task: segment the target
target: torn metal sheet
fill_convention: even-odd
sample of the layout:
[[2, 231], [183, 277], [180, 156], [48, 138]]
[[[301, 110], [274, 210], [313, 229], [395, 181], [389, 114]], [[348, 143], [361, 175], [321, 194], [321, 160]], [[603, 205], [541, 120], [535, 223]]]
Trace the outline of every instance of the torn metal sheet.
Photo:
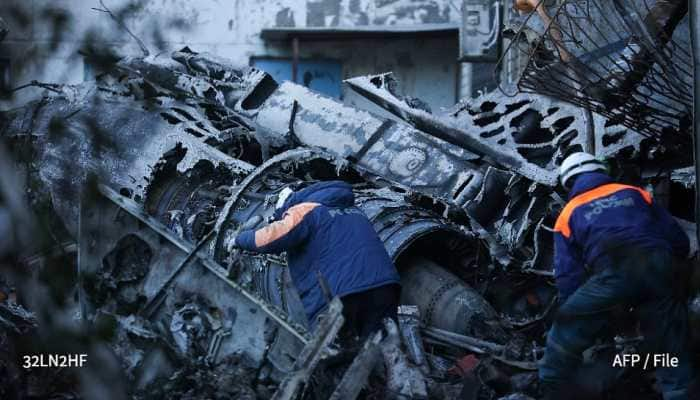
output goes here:
[[318, 328], [314, 337], [301, 352], [294, 366], [294, 371], [282, 382], [272, 398], [274, 400], [292, 400], [296, 398], [303, 385], [308, 381], [319, 362], [326, 353], [328, 348], [336, 338], [338, 333], [344, 322], [344, 318], [342, 314], [342, 303], [337, 296], [330, 303], [327, 309], [322, 316]]
[[387, 372], [387, 397], [391, 399], [412, 398], [427, 398], [427, 387], [426, 380], [419, 368], [409, 363], [407, 357], [401, 350], [401, 343], [399, 329], [395, 321], [388, 318], [384, 320], [384, 328], [387, 333], [380, 346]]
[[256, 101], [257, 107], [246, 106], [246, 98], [235, 109], [254, 121], [259, 132], [273, 140], [283, 139], [293, 146], [298, 145], [320, 147], [340, 158], [349, 160], [359, 169], [376, 179], [382, 179], [440, 199], [448, 203], [460, 205], [474, 194], [480, 177], [479, 169], [467, 161], [475, 157], [464, 150], [442, 146], [440, 142], [409, 127], [342, 104], [291, 82], [285, 82], [268, 97]]
[[[548, 179], [565, 147], [582, 143], [581, 122], [568, 119], [566, 111], [537, 98], [516, 106], [505, 100], [459, 105], [452, 114], [434, 118], [453, 135], [469, 126], [503, 130], [493, 134], [512, 136], [499, 147], [472, 132], [470, 148], [437, 138], [415, 126], [382, 118], [341, 104], [292, 83], [277, 84], [267, 74], [184, 48], [169, 60], [158, 57], [125, 59], [97, 82], [61, 87], [56, 93], [26, 107], [2, 115], [2, 136], [9, 140], [25, 140], [38, 148], [35, 168], [28, 172], [53, 199], [58, 216], [75, 226], [70, 231], [77, 237], [81, 285], [80, 314], [88, 323], [108, 322], [118, 327], [113, 347], [137, 393], [163, 397], [165, 392], [187, 393], [182, 376], [197, 375], [196, 389], [214, 396], [224, 393], [206, 381], [228, 384], [241, 398], [283, 396], [319, 389], [318, 379], [363, 381], [373, 372], [314, 367], [319, 358], [336, 351], [341, 360], [345, 350], [327, 346], [333, 332], [309, 353], [312, 337], [300, 299], [287, 270], [285, 256], [231, 252], [226, 244], [242, 227], [257, 228], [270, 221], [278, 193], [285, 187], [339, 178], [352, 184], [357, 207], [367, 215], [403, 278], [403, 303], [417, 305], [423, 324], [444, 330], [441, 339], [418, 334], [415, 318], [383, 343], [384, 354], [395, 361], [377, 389], [369, 384], [365, 389], [386, 395], [385, 388], [423, 396], [457, 391], [445, 381], [453, 362], [467, 352], [485, 353], [516, 369], [530, 367], [538, 348], [530, 342], [540, 340], [553, 294], [544, 274], [528, 274], [500, 267], [515, 262], [529, 271], [547, 272], [548, 219], [561, 202]], [[430, 116], [419, 101], [385, 94], [412, 124], [414, 115]], [[241, 382], [221, 381], [228, 368], [241, 376]], [[372, 349], [356, 360], [361, 365], [371, 365]], [[341, 382], [340, 392], [352, 397], [358, 390], [344, 390]], [[280, 383], [297, 372], [297, 382]], [[412, 349], [408, 357], [401, 350], [405, 345]]]
[[[483, 156], [489, 157], [494, 164], [516, 171], [534, 181], [552, 186], [556, 184], [556, 174], [550, 169], [551, 165], [539, 165], [531, 162], [521, 154], [511, 152], [510, 147], [504, 146], [507, 142], [502, 141], [503, 137], [494, 138], [501, 132], [482, 128], [478, 125], [457, 124], [453, 121], [438, 118], [422, 110], [413, 108], [384, 88], [385, 81], [394, 79], [389, 74], [375, 76], [354, 78], [345, 81], [355, 90], [376, 102], [403, 119], [410, 122], [423, 132], [454, 145]], [[543, 143], [536, 143], [543, 147]], [[498, 128], [502, 127], [499, 122]]]
[[355, 400], [367, 383], [368, 378], [381, 356], [380, 345], [382, 338], [381, 332], [375, 332], [365, 343], [360, 351], [346, 371], [337, 387], [329, 398], [331, 400]]
[[[236, 334], [222, 339], [217, 356], [220, 361], [234, 354], [243, 354], [255, 368], [259, 368], [264, 359], [267, 336], [259, 333], [269, 331], [264, 313], [259, 312], [237, 290], [231, 290], [227, 283], [198, 262], [178, 275], [160, 308], [148, 320], [135, 316], [140, 308], [168, 274], [170, 266], [182, 261], [187, 253], [172, 242], [164, 241], [162, 235], [108, 199], [99, 198], [83, 211], [80, 253], [86, 297], [86, 312], [83, 317], [88, 321], [119, 320], [121, 329], [116, 330], [125, 334], [117, 337], [116, 349], [128, 362], [130, 375], [145, 387], [160, 377], [168, 377], [174, 368], [194, 352], [204, 356], [217, 329], [230, 329]], [[121, 257], [114, 257], [115, 269], [121, 269], [133, 262], [114, 251], [134, 251], [133, 245], [125, 247], [125, 239], [139, 244], [151, 257], [132, 259], [140, 260], [147, 269], [146, 275], [131, 275], [128, 287], [120, 282], [115, 288], [115, 295], [111, 296], [99, 287], [112, 281], [100, 270], [101, 260], [112, 253]], [[179, 317], [185, 310], [203, 322], [184, 330]], [[163, 358], [157, 365], [145, 368], [153, 357]], [[159, 331], [159, 320], [170, 333]], [[191, 303], [196, 296], [201, 298], [200, 303]], [[208, 304], [205, 309], [193, 304]], [[133, 341], [136, 333], [141, 340]]]

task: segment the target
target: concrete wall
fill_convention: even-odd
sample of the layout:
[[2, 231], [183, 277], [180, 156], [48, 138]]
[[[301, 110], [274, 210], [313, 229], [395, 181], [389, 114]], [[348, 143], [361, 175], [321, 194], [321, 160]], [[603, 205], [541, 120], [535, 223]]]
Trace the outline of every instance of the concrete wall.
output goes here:
[[[448, 0], [147, 0], [136, 2], [121, 0], [103, 0], [111, 10], [123, 16], [129, 29], [145, 42], [151, 53], [168, 52], [187, 45], [195, 51], [208, 51], [247, 65], [251, 57], [292, 57], [291, 44], [286, 42], [264, 42], [260, 36], [261, 29], [272, 27], [317, 27], [379, 25], [417, 25], [427, 23], [453, 23], [460, 20], [459, 1]], [[32, 79], [61, 83], [79, 83], [88, 75], [78, 50], [86, 47], [108, 45], [124, 54], [140, 55], [140, 51], [135, 42], [106, 13], [91, 9], [101, 7], [98, 0], [2, 0], [0, 12], [12, 30], [0, 47], [0, 57], [10, 58], [12, 86], [17, 86]], [[453, 38], [414, 38], [301, 42], [300, 58], [332, 58], [343, 62], [343, 78], [366, 74], [393, 71], [397, 74], [407, 95], [422, 98], [435, 109], [452, 105], [456, 101], [459, 67], [457, 62], [458, 38], [456, 32]], [[0, 104], [4, 108], [37, 96], [37, 90], [24, 90]], [[362, 102], [344, 90], [345, 101], [352, 103]]]

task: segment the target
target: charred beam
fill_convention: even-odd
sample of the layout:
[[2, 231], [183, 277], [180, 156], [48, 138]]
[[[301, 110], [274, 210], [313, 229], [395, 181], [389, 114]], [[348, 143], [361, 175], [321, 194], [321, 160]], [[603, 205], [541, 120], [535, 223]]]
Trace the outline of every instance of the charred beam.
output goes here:
[[181, 240], [174, 236], [172, 232], [155, 219], [143, 211], [141, 207], [136, 203], [122, 196], [115, 192], [107, 186], [101, 185], [100, 192], [106, 197], [132, 215], [153, 229], [170, 242], [182, 250], [190, 254], [194, 254], [205, 267], [216, 276], [226, 282], [227, 285], [241, 294], [258, 307], [281, 326], [298, 338], [302, 343], [308, 343], [307, 336], [301, 332], [299, 328], [291, 325], [284, 317], [280, 316], [281, 312], [273, 309], [271, 305], [258, 297], [233, 281], [228, 279], [226, 270], [220, 266], [208, 257], [200, 255], [195, 250], [194, 246]]
[[342, 303], [337, 296], [330, 303], [321, 321], [314, 337], [304, 348], [297, 359], [294, 366], [294, 372], [282, 382], [272, 398], [274, 400], [293, 400], [299, 392], [302, 387], [308, 380], [321, 359], [327, 354], [328, 348], [335, 339], [344, 322], [344, 318], [342, 314]]

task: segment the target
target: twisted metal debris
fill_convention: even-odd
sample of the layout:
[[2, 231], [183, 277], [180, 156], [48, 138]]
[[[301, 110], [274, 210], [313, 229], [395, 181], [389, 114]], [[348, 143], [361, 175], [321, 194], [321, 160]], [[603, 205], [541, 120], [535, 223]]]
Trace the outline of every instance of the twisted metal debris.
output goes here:
[[[443, 398], [456, 391], [473, 390], [491, 398], [521, 390], [536, 396], [534, 384], [508, 383], [508, 390], [496, 389], [507, 374], [535, 368], [546, 321], [556, 299], [546, 277], [551, 274], [551, 217], [562, 202], [553, 171], [567, 151], [585, 146], [591, 123], [573, 106], [530, 94], [509, 98], [495, 93], [457, 106], [445, 115], [430, 114], [398, 95], [391, 75], [351, 79], [348, 84], [405, 121], [385, 119], [329, 99], [290, 82], [279, 84], [261, 70], [236, 68], [229, 62], [185, 48], [166, 60], [155, 56], [123, 59], [96, 82], [56, 88], [54, 94], [3, 115], [0, 135], [9, 142], [29, 142], [35, 154], [34, 167], [26, 172], [41, 195], [50, 198], [54, 210], [77, 241], [79, 297], [74, 307], [84, 322], [97, 325], [108, 321], [116, 331], [111, 345], [137, 398], [164, 394], [163, 389], [189, 397], [181, 382], [190, 379], [208, 393], [217, 392], [204, 381], [215, 375], [237, 370], [244, 382], [236, 387], [238, 397], [306, 398], [326, 392], [335, 399], [359, 396], [352, 382], [377, 395], [406, 394]], [[353, 184], [358, 206], [369, 218], [403, 276], [402, 303], [419, 307], [421, 329], [403, 327], [404, 344], [397, 328], [389, 325], [390, 338], [370, 338], [348, 370], [334, 373], [333, 361], [348, 351], [331, 344], [342, 322], [337, 308], [331, 307], [325, 324], [311, 333], [282, 256], [231, 253], [225, 244], [243, 226], [254, 228], [269, 220], [277, 193], [290, 184], [340, 178]], [[610, 127], [618, 138], [604, 146], [610, 156], [632, 153], [646, 157], [640, 141]], [[367, 372], [383, 353], [391, 377], [377, 381]], [[449, 368], [463, 363], [466, 352], [479, 354], [483, 361], [471, 370]], [[402, 346], [410, 346], [410, 358], [402, 355]], [[475, 373], [481, 381], [468, 383]]]

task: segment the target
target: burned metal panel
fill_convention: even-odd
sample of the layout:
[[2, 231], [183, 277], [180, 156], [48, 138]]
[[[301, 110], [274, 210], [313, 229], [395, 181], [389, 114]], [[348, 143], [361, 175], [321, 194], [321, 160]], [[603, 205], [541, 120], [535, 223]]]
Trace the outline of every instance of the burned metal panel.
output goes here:
[[496, 116], [495, 123], [491, 126], [482, 120], [480, 124], [472, 120], [439, 118], [421, 109], [413, 107], [404, 100], [397, 97], [384, 86], [394, 79], [389, 74], [375, 76], [354, 78], [346, 81], [353, 89], [359, 92], [413, 125], [425, 134], [429, 134], [444, 141], [472, 152], [490, 158], [488, 162], [514, 170], [532, 180], [552, 186], [556, 184], [556, 174], [549, 168], [553, 167], [546, 162], [533, 163], [529, 160], [526, 153], [531, 149], [548, 149], [551, 145], [550, 141], [542, 140], [522, 146], [516, 152], [512, 151], [514, 142], [512, 138], [501, 133], [505, 128]]
[[425, 236], [438, 232], [450, 232], [467, 240], [473, 239], [472, 234], [460, 226], [450, 222], [433, 213], [407, 203], [402, 194], [384, 188], [377, 190], [359, 190], [355, 192], [357, 205], [371, 221], [378, 235], [384, 244], [389, 254], [394, 260], [398, 259], [407, 248], [417, 240]]
[[[138, 326], [154, 331], [159, 322], [170, 329], [175, 329], [177, 309], [195, 301], [194, 296], [198, 297], [210, 307], [207, 311], [216, 314], [222, 325], [210, 327], [211, 332], [201, 332], [208, 335], [219, 329], [231, 330], [232, 334], [223, 339], [215, 363], [233, 354], [244, 354], [258, 367], [264, 360], [267, 336], [259, 334], [270, 329], [264, 314], [256, 311], [246, 300], [198, 263], [194, 262], [180, 273], [167, 289], [168, 295], [160, 307], [151, 315], [137, 316], [139, 309], [155, 296], [157, 288], [161, 287], [173, 267], [183, 261], [187, 253], [164, 240], [159, 234], [107, 199], [100, 197], [94, 199], [81, 213], [80, 269], [85, 287], [86, 319], [113, 317], [121, 321], [119, 331], [126, 329], [125, 333]], [[152, 350], [152, 344], [125, 339], [117, 344], [119, 351], [129, 355], [127, 374], [149, 373], [149, 379], [155, 379], [159, 374], [141, 368]], [[172, 361], [163, 363], [160, 374], [169, 374], [178, 357], [170, 354], [171, 350], [161, 342], [163, 354]], [[174, 338], [177, 349], [182, 353], [179, 357], [188, 356], [190, 344]], [[137, 250], [133, 245], [138, 242], [148, 258], [140, 254], [127, 255]], [[164, 332], [153, 331], [152, 336], [168, 335]], [[200, 319], [206, 316], [192, 310]], [[136, 376], [132, 377], [137, 381], [148, 384]]]
[[[206, 119], [193, 109], [170, 99], [161, 106], [156, 102], [144, 107], [128, 99], [101, 98], [97, 101], [92, 101], [94, 86], [86, 85], [92, 90], [76, 100], [69, 100], [64, 97], [50, 98], [25, 111], [21, 111], [5, 130], [15, 135], [27, 135], [38, 152], [37, 163], [38, 175], [51, 193], [57, 211], [64, 219], [73, 232], [77, 231], [75, 224], [78, 214], [77, 206], [82, 188], [88, 174], [96, 174], [106, 183], [118, 190], [124, 189], [134, 199], [144, 199], [151, 168], [163, 154], [177, 148], [183, 149], [184, 157], [178, 167], [184, 171], [205, 157], [216, 165], [221, 164], [238, 173], [248, 172], [252, 167], [248, 164], [230, 157], [209, 146], [199, 137], [188, 132], [189, 123], [171, 123], [169, 115], [179, 110], [202, 120]], [[215, 128], [209, 126], [210, 131], [216, 132]]]
[[550, 178], [546, 183], [540, 179], [532, 179], [527, 173], [522, 175], [536, 182], [552, 185], [551, 179], [564, 154], [578, 149], [583, 151], [589, 132], [588, 122], [582, 109], [542, 96], [530, 96], [526, 95], [510, 97], [494, 93], [480, 97], [469, 103], [458, 104], [448, 115], [464, 131], [478, 132], [478, 136], [487, 143], [502, 149], [516, 154], [530, 164], [547, 170]]
[[471, 219], [471, 228], [487, 241], [493, 256], [502, 264], [512, 264], [515, 258], [522, 268], [531, 269], [536, 262], [540, 270], [549, 270], [552, 264], [538, 264], [549, 259], [536, 250], [544, 245], [537, 241], [546, 240], [544, 235], [534, 235], [548, 215], [556, 211], [555, 202], [551, 196], [556, 185], [556, 168], [565, 154], [577, 149], [582, 150], [587, 142], [591, 127], [580, 109], [540, 96], [520, 96], [512, 98], [492, 93], [470, 102], [460, 103], [446, 114], [435, 116], [423, 110], [411, 99], [403, 99], [397, 93], [396, 83], [390, 75], [356, 78], [347, 81], [352, 87], [422, 131], [449, 140], [452, 145], [465, 147], [481, 157], [473, 163], [483, 171], [479, 180], [474, 182], [476, 190], [463, 205]]
[[[141, 365], [161, 364], [167, 372], [178, 368], [164, 361], [195, 348], [222, 364], [248, 341], [249, 354], [260, 380], [279, 381], [293, 370], [304, 343], [309, 342], [302, 306], [285, 270], [285, 257], [232, 252], [227, 247], [228, 240], [252, 220], [250, 228], [262, 226], [271, 216], [278, 191], [291, 184], [344, 177], [354, 183], [358, 206], [369, 217], [402, 272], [410, 273], [418, 251], [428, 249], [431, 256], [453, 258], [443, 265], [435, 261], [417, 268], [451, 268], [450, 276], [436, 272], [437, 279], [417, 279], [419, 284], [404, 293], [419, 298], [430, 324], [464, 320], [459, 316], [475, 315], [468, 324], [447, 327], [459, 331], [459, 345], [467, 332], [501, 342], [515, 343], [514, 358], [528, 360], [533, 351], [518, 338], [511, 339], [510, 317], [503, 320], [479, 294], [500, 278], [504, 295], [511, 295], [509, 273], [496, 267], [505, 248], [493, 238], [500, 238], [510, 251], [524, 246], [528, 258], [531, 231], [542, 232], [545, 210], [554, 202], [550, 186], [528, 179], [517, 171], [499, 170], [491, 158], [430, 137], [406, 124], [391, 122], [340, 104], [289, 83], [279, 86], [263, 73], [252, 70], [243, 73], [231, 72], [225, 63], [187, 52], [176, 56], [182, 64], [145, 71], [119, 67], [120, 83], [99, 82], [97, 86], [85, 85], [95, 104], [62, 94], [55, 109], [40, 105], [50, 122], [52, 113], [69, 120], [86, 112], [98, 114], [97, 126], [124, 147], [97, 153], [76, 138], [85, 149], [86, 171], [98, 171], [96, 157], [101, 155], [107, 170], [97, 176], [103, 195], [119, 206], [118, 218], [94, 226], [115, 226], [114, 232], [106, 232], [97, 255], [90, 255], [90, 235], [103, 234], [96, 228], [80, 230], [83, 274], [98, 270], [105, 285], [115, 282], [110, 304], [102, 307], [111, 312], [125, 306], [136, 308], [136, 313], [116, 315], [123, 349], [134, 339], [151, 343], [146, 352], [120, 352], [135, 374]], [[251, 148], [267, 141], [270, 151], [250, 163], [225, 141], [246, 138]], [[147, 317], [164, 320], [164, 325], [174, 338], [172, 345], [160, 351], [160, 334]], [[9, 124], [29, 132], [33, 111], [16, 113]], [[202, 78], [216, 94], [188, 90]], [[258, 337], [247, 331], [235, 338], [237, 324], [248, 321]], [[37, 131], [48, 139], [42, 143], [63, 143], [49, 135], [48, 122]], [[443, 203], [457, 206], [460, 212], [472, 213], [471, 219], [451, 212]], [[206, 329], [190, 325], [188, 315], [200, 319]], [[533, 310], [516, 310], [513, 315], [529, 317]], [[233, 81], [231, 96], [225, 96], [227, 80]], [[488, 251], [477, 252], [483, 245], [472, 231], [484, 239]], [[131, 263], [127, 268], [115, 268], [120, 260]], [[516, 306], [498, 308], [508, 315]], [[77, 131], [86, 128], [78, 123], [70, 126]], [[467, 278], [474, 290], [463, 288]], [[452, 300], [457, 311], [445, 305]], [[251, 150], [243, 145], [242, 155]], [[489, 322], [480, 325], [480, 316]], [[96, 315], [93, 309], [83, 315]], [[197, 135], [186, 128], [197, 128]]]
[[346, 159], [368, 174], [435, 197], [450, 203], [462, 202], [474, 193], [479, 177], [478, 169], [465, 160], [472, 157], [468, 152], [447, 146], [408, 127], [341, 104], [331, 99], [312, 92], [302, 86], [286, 82], [256, 109], [238, 110], [254, 119], [258, 131], [271, 137], [285, 137], [290, 144], [320, 147], [340, 158]]

